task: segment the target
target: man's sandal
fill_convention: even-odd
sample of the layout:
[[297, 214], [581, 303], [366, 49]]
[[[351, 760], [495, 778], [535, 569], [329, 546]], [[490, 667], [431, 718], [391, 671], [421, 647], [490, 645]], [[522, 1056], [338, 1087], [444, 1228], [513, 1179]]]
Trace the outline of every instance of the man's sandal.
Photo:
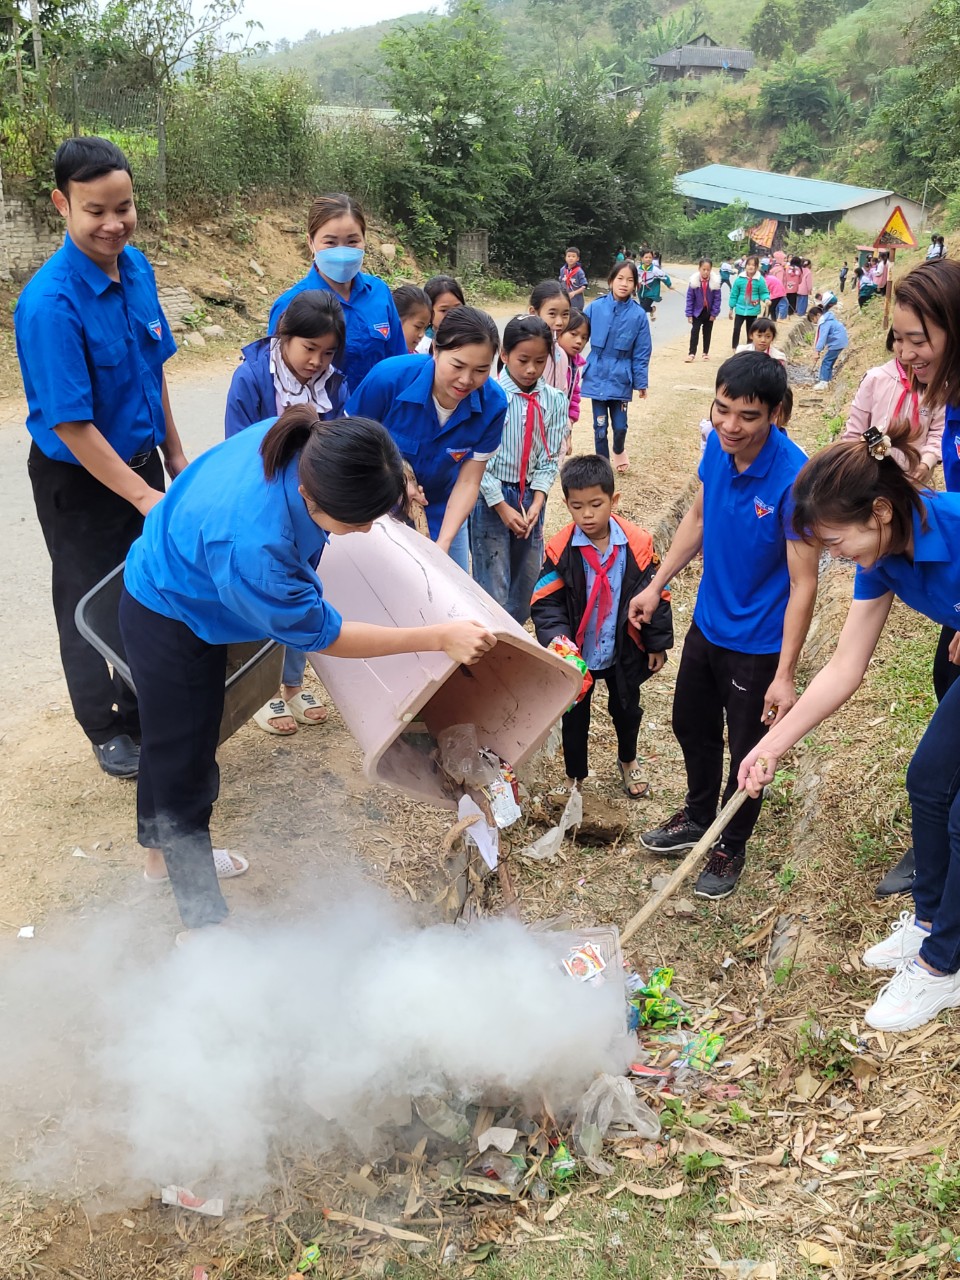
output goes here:
[[[299, 724], [313, 727], [324, 724], [328, 718], [328, 712], [310, 692], [302, 691], [286, 700], [286, 705], [294, 719]], [[305, 713], [309, 710], [318, 710], [323, 713], [318, 717], [310, 717]]]
[[259, 728], [268, 733], [280, 736], [290, 736], [297, 732], [296, 723], [292, 729], [280, 729], [270, 722], [284, 717], [298, 719], [282, 697], [277, 696], [266, 703], [254, 714], [253, 719]]
[[[218, 879], [223, 880], [237, 877], [245, 873], [249, 868], [249, 862], [239, 854], [231, 854], [226, 848], [212, 848], [214, 863]], [[148, 875], [145, 870], [143, 876], [148, 883], [156, 885], [168, 883], [169, 879], [167, 875], [156, 877]], [[234, 860], [240, 864], [239, 868], [235, 865]]]

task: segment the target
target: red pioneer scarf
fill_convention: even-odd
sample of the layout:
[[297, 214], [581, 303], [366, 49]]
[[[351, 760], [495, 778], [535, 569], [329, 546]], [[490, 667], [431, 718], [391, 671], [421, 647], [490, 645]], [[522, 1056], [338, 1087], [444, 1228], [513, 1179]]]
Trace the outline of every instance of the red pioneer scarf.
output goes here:
[[597, 611], [596, 634], [598, 638], [602, 627], [613, 605], [613, 591], [608, 579], [608, 570], [613, 564], [615, 556], [610, 556], [606, 563], [601, 563], [599, 554], [593, 546], [581, 546], [580, 549], [587, 564], [594, 572], [595, 578], [576, 637], [577, 647], [582, 650], [584, 637], [592, 614]]
[[910, 407], [908, 415], [909, 420], [914, 429], [919, 428], [919, 394], [914, 388], [910, 378], [906, 371], [898, 360], [895, 360], [896, 367], [902, 390], [894, 411], [892, 420], [896, 421], [900, 416], [909, 397]]
[[708, 280], [701, 280], [701, 284], [703, 295], [703, 311], [709, 311], [708, 290]]
[[753, 277], [746, 275], [746, 284], [745, 299], [747, 305], [753, 305], [753, 291], [752, 287], [753, 283]]
[[528, 464], [532, 450], [535, 427], [538, 427], [544, 450], [549, 454], [545, 430], [544, 416], [537, 392], [528, 393], [518, 390], [517, 394], [527, 403], [519, 477], [519, 492], [521, 509], [526, 486]]

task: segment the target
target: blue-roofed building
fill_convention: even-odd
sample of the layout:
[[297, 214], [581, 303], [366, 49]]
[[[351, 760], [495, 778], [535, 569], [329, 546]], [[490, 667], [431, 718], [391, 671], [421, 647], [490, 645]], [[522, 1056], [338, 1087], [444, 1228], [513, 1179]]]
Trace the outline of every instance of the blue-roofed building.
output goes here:
[[896, 206], [900, 206], [915, 235], [920, 233], [921, 205], [890, 190], [867, 188], [721, 164], [711, 164], [676, 176], [674, 189], [686, 199], [690, 212], [724, 207], [737, 201], [746, 201], [748, 205], [747, 223], [775, 219], [790, 231], [830, 229], [843, 219], [870, 237], [876, 237]]

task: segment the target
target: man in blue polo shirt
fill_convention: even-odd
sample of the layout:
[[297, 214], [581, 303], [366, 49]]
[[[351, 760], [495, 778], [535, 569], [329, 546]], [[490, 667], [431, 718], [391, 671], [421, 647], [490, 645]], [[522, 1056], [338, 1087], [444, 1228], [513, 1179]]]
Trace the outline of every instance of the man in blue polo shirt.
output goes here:
[[[788, 385], [783, 365], [760, 352], [732, 356], [719, 368], [711, 416], [712, 426], [700, 468], [701, 486], [652, 582], [630, 604], [630, 621], [647, 623], [669, 582], [702, 550], [703, 569], [692, 623], [685, 640], [674, 696], [673, 729], [683, 751], [688, 787], [685, 803], [663, 826], [640, 836], [644, 847], [662, 854], [677, 854], [694, 846], [715, 818], [723, 779], [724, 720], [731, 762], [723, 797], [724, 803], [736, 791], [738, 762], [796, 701], [795, 670], [815, 605], [818, 571], [817, 549], [797, 540], [790, 527], [791, 490], [807, 455], [776, 427], [776, 416]], [[710, 853], [694, 889], [697, 896], [718, 899], [733, 892], [744, 866], [746, 845], [758, 818], [762, 799], [746, 802]]]
[[82, 596], [121, 562], [141, 532], [145, 515], [164, 495], [164, 462], [171, 479], [187, 466], [170, 408], [163, 366], [177, 348], [160, 307], [153, 272], [144, 256], [128, 244], [137, 224], [129, 162], [113, 143], [94, 136], [65, 141], [56, 152], [53, 203], [67, 224], [65, 243], [26, 284], [14, 313], [17, 350], [28, 404], [27, 426], [32, 439], [28, 466], [37, 512], [51, 561], [53, 597], [64, 672], [76, 719], [91, 742], [100, 767], [111, 776], [135, 777], [139, 760], [139, 721], [135, 697], [77, 630], [73, 614]]

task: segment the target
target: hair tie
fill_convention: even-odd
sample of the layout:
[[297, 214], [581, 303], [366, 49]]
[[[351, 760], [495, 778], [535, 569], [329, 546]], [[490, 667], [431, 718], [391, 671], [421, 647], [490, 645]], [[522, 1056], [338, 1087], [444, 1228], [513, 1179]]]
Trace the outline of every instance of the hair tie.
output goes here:
[[869, 454], [878, 462], [883, 460], [888, 454], [893, 446], [889, 436], [881, 432], [879, 428], [872, 426], [865, 431], [863, 438]]

